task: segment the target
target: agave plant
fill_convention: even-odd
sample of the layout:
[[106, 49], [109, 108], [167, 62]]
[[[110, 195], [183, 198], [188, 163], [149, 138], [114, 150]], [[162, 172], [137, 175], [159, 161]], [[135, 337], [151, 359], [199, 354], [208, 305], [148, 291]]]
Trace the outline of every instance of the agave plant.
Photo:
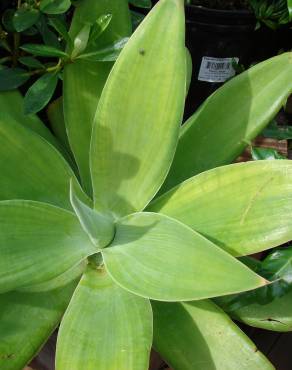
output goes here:
[[[57, 343], [56, 366], [58, 370], [98, 369], [103, 370], [147, 370], [152, 344], [174, 369], [270, 369], [274, 368], [223, 311], [208, 299], [264, 287], [270, 283], [236, 258], [273, 247], [291, 239], [291, 196], [292, 164], [288, 161], [265, 161], [216, 167], [231, 162], [270, 120], [284, 103], [292, 88], [288, 81], [292, 68], [291, 54], [287, 53], [260, 64], [232, 80], [211, 97], [180, 130], [188, 76], [184, 38], [184, 0], [160, 0], [131, 37], [114, 65], [82, 61], [67, 65], [64, 74], [63, 99], [51, 105], [48, 115], [64, 145], [57, 141], [35, 115], [24, 116], [21, 111], [22, 97], [16, 92], [2, 93], [0, 100], [0, 200], [0, 368], [4, 370], [22, 369], [38, 351], [61, 321]], [[74, 36], [85, 23], [108, 13], [113, 14], [113, 21], [104, 35], [105, 39], [125, 37], [130, 31], [127, 2], [84, 0], [76, 10], [70, 32]], [[62, 122], [67, 131], [61, 129]]]

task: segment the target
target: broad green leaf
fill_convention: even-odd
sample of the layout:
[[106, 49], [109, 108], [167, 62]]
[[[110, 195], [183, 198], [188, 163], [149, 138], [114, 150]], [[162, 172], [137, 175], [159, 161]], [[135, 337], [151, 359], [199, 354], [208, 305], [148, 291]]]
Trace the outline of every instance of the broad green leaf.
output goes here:
[[1, 158], [0, 165], [1, 178], [0, 185], [0, 200], [18, 199], [35, 200], [56, 205], [63, 208], [72, 209], [69, 197], [69, 192], [70, 178], [77, 182], [74, 174], [71, 168], [58, 151], [45, 140], [37, 134], [23, 127], [11, 118], [6, 121], [0, 120], [0, 154]]
[[23, 50], [27, 52], [37, 56], [50, 57], [68, 58], [67, 54], [61, 50], [55, 47], [46, 45], [36, 44], [26, 44], [19, 47]]
[[252, 159], [255, 160], [269, 160], [288, 159], [277, 151], [271, 148], [256, 147], [252, 147], [251, 150]]
[[55, 329], [60, 321], [73, 293], [76, 283], [72, 283], [59, 289], [43, 293], [11, 292], [0, 295], [0, 366], [1, 370], [16, 370], [23, 369], [28, 362], [34, 357]]
[[97, 250], [82, 229], [75, 215], [62, 209], [43, 203], [28, 201], [14, 200], [16, 201], [4, 201], [0, 202], [0, 222], [1, 226], [0, 235], [0, 293], [5, 292], [29, 285], [33, 285], [48, 281], [60, 275], [71, 268], [77, 265], [88, 256], [95, 253]]
[[137, 213], [119, 220], [116, 224], [116, 233], [112, 244], [107, 248], [102, 249], [105, 266], [109, 273], [116, 282], [126, 289], [143, 297], [165, 301], [171, 301], [196, 300], [254, 289], [267, 284], [265, 280], [250, 270], [244, 265], [209, 241], [186, 226], [174, 220], [162, 215], [151, 213]]
[[87, 233], [91, 241], [98, 249], [106, 247], [114, 238], [115, 232], [115, 228], [113, 220], [108, 216], [100, 213], [94, 210], [84, 203], [78, 196], [75, 191], [72, 181], [70, 184], [70, 199], [72, 207], [74, 210], [84, 231]]
[[154, 321], [154, 347], [174, 370], [192, 370], [196, 369], [207, 370], [274, 370], [273, 365], [261, 354], [250, 340], [232, 321], [229, 317], [214, 304], [209, 301], [197, 301], [199, 302], [179, 303], [172, 303], [152, 302]]
[[7, 124], [11, 119], [17, 122], [27, 128], [32, 130], [44, 138], [53, 145], [58, 147], [56, 140], [48, 129], [42, 122], [37, 115], [25, 115], [23, 105], [23, 98], [19, 91], [15, 90], [10, 92], [4, 92], [0, 93], [0, 120], [3, 124]]
[[292, 163], [286, 159], [278, 161], [260, 161], [235, 164], [214, 169], [191, 178], [159, 198], [151, 204], [148, 210], [165, 214], [184, 223], [214, 242], [233, 255], [240, 256], [254, 253], [280, 245], [292, 239]]
[[292, 91], [292, 82], [290, 77], [292, 73], [292, 53], [285, 53], [260, 63], [232, 79], [214, 93], [185, 124], [182, 129], [178, 146], [171, 170], [163, 187], [163, 191], [167, 190], [193, 175], [218, 166], [230, 163], [236, 159], [252, 139], [256, 137], [278, 112]]
[[242, 322], [250, 326], [280, 332], [285, 332], [292, 331], [292, 314], [291, 310], [292, 304], [292, 291], [291, 291], [281, 297], [276, 299], [269, 303], [264, 305], [257, 303], [252, 303], [246, 306], [233, 311], [229, 313], [233, 318]]
[[[107, 78], [112, 66], [112, 63], [100, 63], [77, 60], [75, 62], [66, 66], [64, 70], [64, 84], [63, 88], [64, 100], [64, 114], [70, 145], [79, 169], [83, 185], [88, 193], [92, 193], [91, 177], [89, 167], [89, 151], [93, 121], [100, 96]], [[121, 38], [128, 36], [131, 31], [130, 17], [127, 0], [121, 0], [117, 2], [116, 0], [83, 0], [75, 11], [70, 31], [70, 37], [74, 39], [82, 27], [87, 23], [93, 24], [105, 14], [112, 14], [112, 19], [109, 25], [97, 40], [99, 47], [103, 47]], [[88, 51], [94, 51], [97, 45], [93, 44], [93, 49]], [[72, 51], [69, 47], [68, 52]]]
[[38, 21], [40, 14], [39, 10], [31, 7], [23, 6], [16, 10], [13, 17], [13, 23], [14, 27], [17, 32], [22, 32], [27, 29], [31, 27]]
[[67, 150], [70, 153], [71, 150], [70, 147], [66, 130], [64, 119], [63, 105], [63, 101], [62, 97], [61, 97], [56, 100], [50, 103], [47, 110], [47, 114], [50, 124], [50, 126], [54, 134]]
[[21, 68], [2, 68], [4, 69], [0, 69], [0, 92], [5, 91], [13, 90], [24, 84], [29, 78], [30, 77], [26, 70], [25, 70]]
[[46, 73], [37, 80], [28, 90], [25, 96], [24, 101], [24, 108], [25, 114], [37, 113], [45, 107], [51, 99], [53, 95], [57, 85], [58, 79], [58, 74], [54, 73]]
[[129, 0], [129, 3], [137, 7], [144, 8], [151, 8], [152, 4], [151, 0]]
[[113, 282], [104, 270], [88, 269], [81, 280], [75, 292], [61, 324], [58, 339], [56, 365], [57, 370], [80, 370], [85, 366], [87, 370], [148, 370], [149, 355], [152, 342], [152, 315], [150, 301], [136, 296], [122, 289]]
[[105, 87], [96, 113], [91, 145], [90, 160], [96, 210], [108, 209], [117, 217], [141, 210], [149, 203], [163, 182], [172, 161], [177, 142], [179, 130], [183, 112], [185, 93], [186, 65], [184, 39], [184, 9], [182, 0], [161, 0], [148, 15], [125, 46], [113, 68]]
[[40, 10], [45, 13], [50, 14], [59, 14], [64, 13], [69, 9], [71, 5], [71, 1], [69, 0], [41, 0], [40, 3]]
[[86, 53], [79, 55], [78, 59], [85, 59], [91, 61], [108, 62], [115, 61], [118, 57], [121, 51], [127, 42], [128, 42], [129, 38], [123, 38], [113, 44], [101, 49], [94, 52]]
[[20, 57], [18, 60], [20, 63], [30, 68], [43, 69], [45, 69], [45, 67], [41, 62], [36, 59], [32, 57], [26, 56], [28, 57]]
[[79, 264], [61, 274], [54, 278], [45, 282], [38, 284], [25, 286], [17, 289], [17, 291], [33, 293], [45, 292], [57, 289], [64, 287], [73, 281], [78, 280], [85, 270], [87, 266], [87, 260], [84, 260]]

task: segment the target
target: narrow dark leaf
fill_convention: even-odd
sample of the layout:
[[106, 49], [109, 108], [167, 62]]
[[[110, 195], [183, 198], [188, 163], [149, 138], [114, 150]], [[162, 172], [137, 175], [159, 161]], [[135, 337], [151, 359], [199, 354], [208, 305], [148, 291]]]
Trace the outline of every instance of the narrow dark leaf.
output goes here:
[[143, 20], [145, 17], [145, 15], [138, 12], [132, 11], [131, 12], [131, 16], [133, 28], [135, 30]]
[[13, 9], [8, 9], [3, 13], [2, 18], [2, 23], [6, 31], [10, 32], [14, 32], [16, 31], [14, 25], [13, 20], [15, 12], [15, 10]]
[[42, 14], [39, 20], [36, 25], [40, 34], [41, 34], [44, 44], [50, 46], [60, 49], [61, 46], [57, 36], [53, 31], [52, 32], [48, 26], [47, 16], [46, 18], [46, 16]]
[[45, 66], [39, 61], [35, 58], [28, 56], [26, 57], [20, 57], [18, 60], [20, 63], [30, 68], [45, 68]]
[[66, 23], [62, 22], [60, 19], [56, 18], [49, 18], [49, 25], [51, 25], [65, 41], [69, 44], [73, 43], [66, 28]]
[[77, 58], [84, 59], [91, 61], [97, 61], [104, 62], [115, 61], [118, 57], [121, 51], [127, 42], [129, 38], [124, 38], [111, 45], [94, 52], [83, 54], [82, 54]]
[[58, 78], [58, 74], [48, 73], [38, 79], [28, 90], [25, 96], [24, 101], [24, 106], [25, 114], [29, 114], [38, 112], [46, 106], [52, 97], [57, 85]]
[[69, 0], [42, 0], [40, 4], [40, 10], [45, 13], [50, 14], [59, 14], [64, 13], [69, 9], [71, 5], [71, 1]]
[[24, 84], [29, 78], [29, 74], [24, 69], [18, 68], [4, 68], [0, 70], [0, 91], [4, 91], [13, 90]]
[[64, 52], [63, 51], [53, 47], [47, 45], [35, 44], [26, 44], [20, 47], [20, 48], [25, 51], [32, 54], [37, 56], [50, 57], [58, 57], [62, 58], [64, 57], [68, 57], [68, 55]]
[[13, 20], [13, 24], [17, 32], [21, 32], [33, 26], [38, 20], [40, 16], [40, 14], [39, 10], [33, 8], [21, 7], [14, 13]]
[[129, 0], [129, 3], [137, 7], [144, 8], [151, 8], [152, 6], [152, 4], [151, 0]]

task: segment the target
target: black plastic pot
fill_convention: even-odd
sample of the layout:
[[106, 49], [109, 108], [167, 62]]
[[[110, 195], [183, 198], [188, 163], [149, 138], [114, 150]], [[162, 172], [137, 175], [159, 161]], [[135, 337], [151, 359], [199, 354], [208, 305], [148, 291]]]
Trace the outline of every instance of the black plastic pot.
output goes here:
[[186, 44], [191, 53], [193, 64], [193, 72], [192, 81], [187, 100], [185, 114], [186, 117], [190, 116], [205, 99], [228, 79], [232, 77], [235, 73], [233, 66], [235, 61], [247, 67], [253, 62], [265, 59], [276, 53], [276, 34], [271, 30], [262, 28], [255, 32], [256, 20], [252, 12], [245, 10], [240, 11], [222, 10], [216, 10], [192, 5], [186, 6]]

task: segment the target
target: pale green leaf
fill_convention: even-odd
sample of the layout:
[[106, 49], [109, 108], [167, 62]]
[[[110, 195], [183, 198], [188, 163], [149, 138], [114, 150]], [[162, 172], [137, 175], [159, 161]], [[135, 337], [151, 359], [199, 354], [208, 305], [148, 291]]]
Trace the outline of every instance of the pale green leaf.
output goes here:
[[197, 300], [241, 291], [250, 290], [265, 285], [266, 281], [237, 260], [209, 241], [186, 226], [174, 220], [162, 215], [147, 212], [134, 214], [117, 221], [115, 238], [110, 246], [102, 250], [106, 268], [115, 281], [123, 287], [134, 293], [148, 298], [166, 301]]
[[[77, 60], [73, 63], [67, 65], [64, 69], [64, 84], [63, 88], [64, 98], [64, 115], [70, 144], [79, 169], [83, 185], [87, 193], [91, 193], [91, 179], [89, 167], [89, 151], [93, 120], [101, 93], [112, 66], [112, 63], [100, 63]], [[85, 23], [95, 23], [99, 18], [105, 14], [112, 14], [112, 19], [109, 25], [98, 39], [98, 46], [103, 47], [121, 38], [128, 36], [131, 31], [131, 27], [130, 18], [127, 0], [121, 0], [117, 2], [116, 0], [82, 0], [75, 11], [70, 31], [70, 36], [73, 40]], [[94, 43], [93, 50], [89, 49], [88, 51], [97, 50]]]
[[117, 217], [142, 210], [155, 194], [163, 182], [171, 163], [177, 142], [183, 110], [185, 94], [185, 72], [186, 68], [184, 38], [184, 8], [181, 0], [161, 0], [157, 5], [148, 15], [125, 46], [113, 68], [105, 87], [97, 110], [91, 144], [90, 161], [94, 193], [95, 207], [100, 210], [109, 209]]
[[8, 92], [4, 92], [0, 93], [0, 121], [7, 124], [11, 119], [28, 128], [29, 128], [37, 133], [48, 141], [55, 146], [58, 146], [54, 137], [47, 128], [38, 117], [38, 116], [33, 114], [29, 115], [24, 115], [23, 98], [18, 90]]
[[11, 115], [8, 120], [4, 120], [0, 119], [0, 171], [1, 175], [0, 188], [0, 200], [17, 199], [35, 200], [60, 206], [61, 207], [71, 209], [69, 195], [70, 179], [72, 178], [77, 182], [74, 174], [70, 167], [58, 151], [39, 135], [15, 122]]
[[152, 302], [154, 321], [154, 347], [173, 369], [180, 370], [267, 370], [274, 370], [273, 365], [261, 354], [250, 340], [232, 321], [229, 317], [214, 304], [209, 301], [197, 301], [199, 302], [179, 303], [172, 303]]
[[76, 214], [83, 229], [88, 235], [88, 236], [92, 242], [98, 249], [106, 247], [113, 239], [115, 234], [115, 228], [113, 220], [108, 215], [100, 213], [91, 208], [82, 201], [77, 194], [71, 181], [70, 188], [70, 198], [71, 204]]
[[23, 369], [28, 362], [34, 357], [55, 329], [60, 321], [73, 293], [76, 283], [72, 283], [60, 289], [42, 293], [12, 292], [0, 295], [0, 366], [1, 370], [16, 370]]
[[232, 79], [214, 93], [185, 124], [182, 129], [178, 146], [172, 167], [162, 191], [167, 190], [193, 175], [218, 166], [230, 163], [238, 157], [251, 140], [255, 138], [272, 119], [280, 109], [292, 91], [292, 53], [285, 53], [260, 63]]
[[60, 275], [48, 281], [38, 284], [25, 286], [17, 289], [17, 291], [33, 293], [45, 292], [61, 288], [67, 285], [74, 280], [77, 280], [82, 274], [85, 270], [87, 265], [87, 261], [85, 260], [78, 265], [71, 268]]
[[256, 303], [252, 303], [248, 305], [228, 313], [233, 317], [233, 318], [253, 327], [280, 332], [288, 332], [292, 331], [292, 313], [291, 309], [292, 305], [292, 292], [290, 291], [283, 296], [275, 299], [271, 302], [263, 305]]
[[1, 226], [0, 235], [0, 292], [6, 292], [21, 287], [37, 284], [48, 281], [60, 275], [71, 268], [77, 265], [89, 255], [96, 253], [96, 249], [82, 229], [75, 215], [62, 209], [44, 203], [16, 200], [14, 201], [4, 201], [0, 202], [0, 222]]
[[86, 368], [86, 370], [148, 370], [149, 355], [152, 342], [152, 315], [150, 301], [136, 296], [122, 289], [114, 283], [104, 270], [88, 269], [79, 284], [75, 292], [61, 324], [57, 345], [57, 353], [56, 366], [57, 370], [78, 370]]
[[148, 209], [152, 211], [159, 212], [174, 218], [186, 224], [232, 254], [237, 256], [255, 253], [284, 243], [292, 239], [292, 162], [285, 160], [265, 161], [250, 162], [230, 165], [211, 170], [191, 178], [154, 201]]

